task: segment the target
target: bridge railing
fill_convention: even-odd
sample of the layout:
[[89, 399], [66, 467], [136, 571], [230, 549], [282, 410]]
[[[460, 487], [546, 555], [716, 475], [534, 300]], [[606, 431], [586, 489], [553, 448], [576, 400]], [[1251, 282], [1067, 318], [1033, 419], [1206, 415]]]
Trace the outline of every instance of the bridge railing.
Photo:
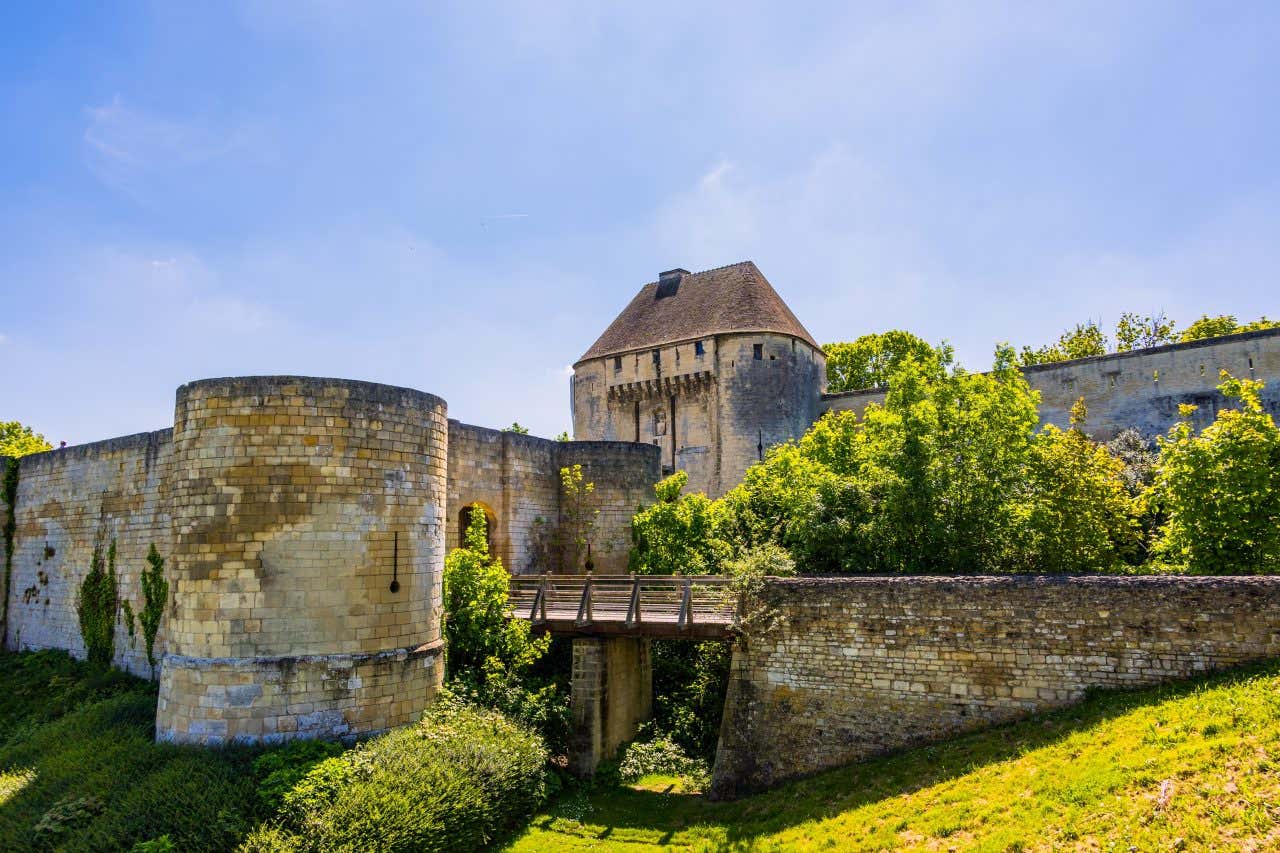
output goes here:
[[738, 622], [738, 601], [730, 578], [719, 576], [595, 575], [543, 575], [512, 576], [509, 599], [514, 616], [558, 633], [588, 633], [601, 632], [659, 636], [679, 636], [684, 633], [700, 636], [727, 634]]

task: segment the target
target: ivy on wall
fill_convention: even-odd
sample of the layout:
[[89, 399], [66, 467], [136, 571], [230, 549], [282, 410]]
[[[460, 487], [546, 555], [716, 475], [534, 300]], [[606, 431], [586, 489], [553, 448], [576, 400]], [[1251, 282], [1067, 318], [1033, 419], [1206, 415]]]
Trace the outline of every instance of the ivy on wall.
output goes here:
[[164, 560], [159, 554], [153, 542], [146, 557], [148, 565], [141, 573], [140, 579], [144, 600], [144, 606], [137, 616], [143, 631], [147, 659], [153, 674], [156, 664], [154, 653], [154, 645], [168, 597], [169, 585], [163, 574]]
[[119, 601], [118, 596], [115, 566], [116, 558], [116, 541], [112, 539], [109, 547], [105, 566], [100, 545], [94, 547], [90, 569], [81, 583], [77, 604], [77, 612], [80, 629], [89, 662], [105, 667], [110, 667], [114, 656], [114, 633], [116, 613]]

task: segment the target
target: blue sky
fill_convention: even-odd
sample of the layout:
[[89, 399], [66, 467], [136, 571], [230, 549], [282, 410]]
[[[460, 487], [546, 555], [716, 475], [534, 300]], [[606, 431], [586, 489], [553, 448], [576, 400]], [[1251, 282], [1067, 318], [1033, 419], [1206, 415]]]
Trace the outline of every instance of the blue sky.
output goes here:
[[498, 427], [516, 419], [547, 436], [569, 426], [566, 370], [645, 281], [674, 266], [697, 270], [753, 258], [820, 341], [898, 327], [953, 344], [967, 366], [986, 366], [995, 340], [1042, 344], [1076, 321], [1163, 310], [1185, 324], [1202, 313], [1280, 314], [1280, 5], [1272, 3], [598, 3], [329, 3], [32, 3], [7, 7], [0, 49], [0, 420], [23, 419], [55, 441], [75, 443], [170, 425], [176, 385], [206, 376], [279, 373], [341, 376], [407, 385], [445, 396], [452, 417]]

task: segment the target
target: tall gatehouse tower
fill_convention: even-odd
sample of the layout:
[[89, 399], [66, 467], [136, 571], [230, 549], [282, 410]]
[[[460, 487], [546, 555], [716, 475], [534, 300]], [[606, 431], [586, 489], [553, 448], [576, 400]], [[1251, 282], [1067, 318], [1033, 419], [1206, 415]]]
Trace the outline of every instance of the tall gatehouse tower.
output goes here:
[[661, 273], [657, 281], [646, 284], [574, 366], [572, 401], [575, 439], [630, 441], [660, 446], [664, 473], [682, 469], [689, 474], [689, 489], [717, 497], [740, 482], [746, 469], [769, 447], [803, 435], [819, 414], [820, 395], [825, 381], [825, 358], [820, 347], [752, 261], [695, 273], [680, 268]]

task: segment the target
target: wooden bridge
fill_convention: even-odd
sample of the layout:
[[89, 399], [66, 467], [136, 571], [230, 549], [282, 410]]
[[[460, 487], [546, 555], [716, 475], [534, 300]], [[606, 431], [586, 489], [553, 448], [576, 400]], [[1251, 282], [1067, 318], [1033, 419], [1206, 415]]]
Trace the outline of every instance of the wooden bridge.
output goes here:
[[719, 576], [595, 575], [542, 575], [512, 576], [509, 599], [515, 617], [529, 620], [534, 628], [560, 636], [681, 638], [702, 640], [730, 638], [738, 621], [738, 602], [729, 577]]

